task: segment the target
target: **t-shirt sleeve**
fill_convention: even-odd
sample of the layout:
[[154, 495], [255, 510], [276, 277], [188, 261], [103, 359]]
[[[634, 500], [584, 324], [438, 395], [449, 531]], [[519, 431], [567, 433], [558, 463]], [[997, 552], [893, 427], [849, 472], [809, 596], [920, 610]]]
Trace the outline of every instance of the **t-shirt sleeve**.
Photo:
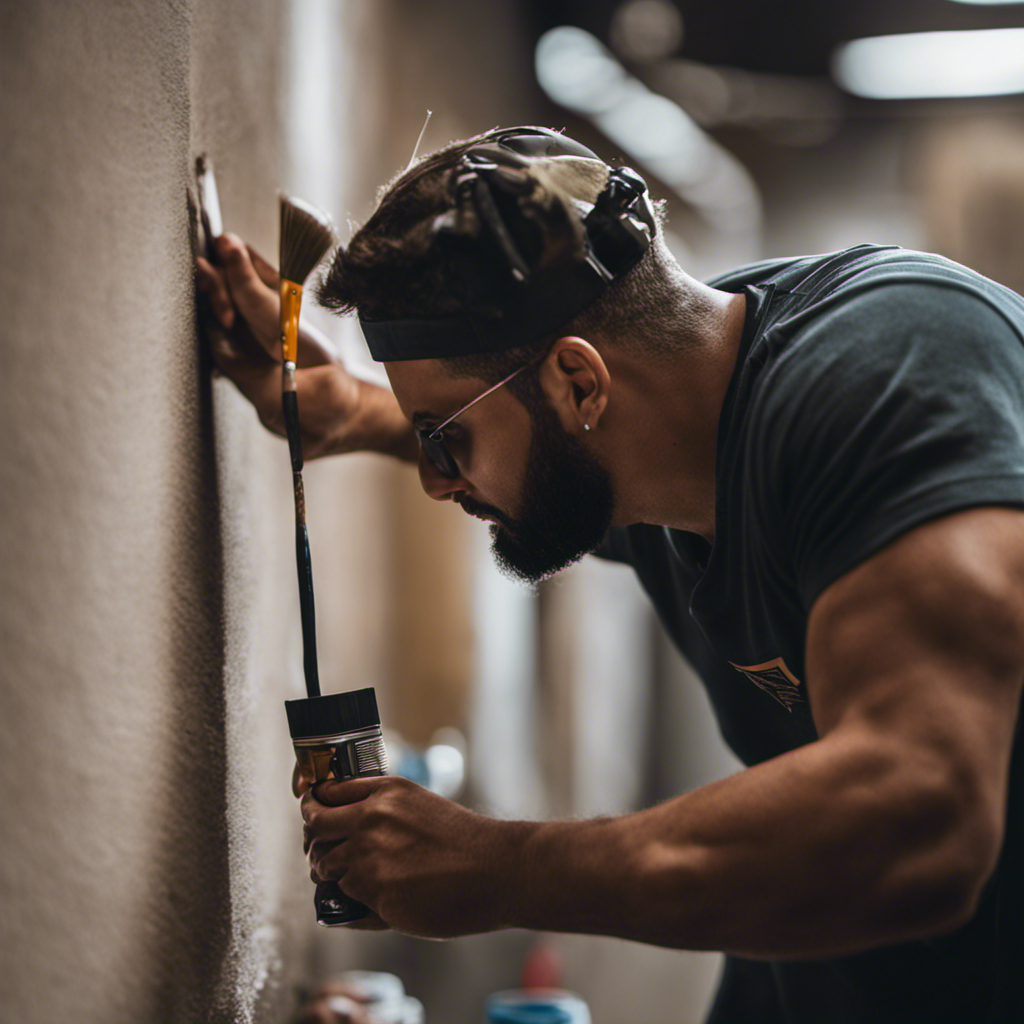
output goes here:
[[951, 285], [905, 283], [880, 285], [835, 306], [792, 335], [767, 374], [756, 401], [761, 407], [750, 441], [764, 530], [784, 552], [805, 609], [833, 582], [912, 527], [957, 510], [989, 504], [1024, 506], [1024, 345], [1018, 327], [986, 300], [967, 290]]
[[632, 554], [627, 529], [620, 527], [610, 527], [600, 545], [590, 553], [604, 560], [628, 564], [632, 564]]

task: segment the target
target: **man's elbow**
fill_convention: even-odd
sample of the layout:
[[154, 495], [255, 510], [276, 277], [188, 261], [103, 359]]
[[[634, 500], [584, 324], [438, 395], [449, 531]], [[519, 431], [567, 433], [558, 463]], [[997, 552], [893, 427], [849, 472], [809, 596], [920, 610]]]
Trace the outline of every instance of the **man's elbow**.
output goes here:
[[952, 930], [965, 924], [974, 917], [987, 885], [997, 865], [1003, 842], [1002, 822], [993, 820], [991, 816], [978, 813], [969, 821], [964, 822], [957, 835], [951, 842], [955, 849], [948, 871], [948, 918], [946, 930]]
[[966, 924], [975, 914], [986, 886], [997, 864], [1003, 841], [1002, 815], [983, 810], [981, 801], [974, 801], [968, 806], [941, 797], [933, 803], [944, 803], [949, 810], [949, 817], [944, 827], [934, 832], [924, 841], [910, 841], [905, 856], [897, 859], [889, 878], [889, 899], [884, 901], [885, 912], [897, 931], [905, 931], [918, 938], [950, 932]]

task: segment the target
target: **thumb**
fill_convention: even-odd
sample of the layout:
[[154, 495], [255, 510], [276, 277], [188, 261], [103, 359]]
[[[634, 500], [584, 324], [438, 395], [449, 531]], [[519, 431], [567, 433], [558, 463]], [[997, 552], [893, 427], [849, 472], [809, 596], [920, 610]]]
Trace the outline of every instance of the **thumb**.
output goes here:
[[278, 317], [279, 299], [275, 291], [265, 284], [257, 272], [245, 243], [237, 235], [225, 234], [217, 240], [218, 251], [231, 296], [244, 318], [253, 326], [266, 322], [275, 323]]
[[316, 784], [311, 794], [316, 801], [327, 806], [342, 806], [362, 801], [378, 789], [385, 786], [391, 787], [395, 784], [395, 776], [368, 776], [354, 778], [342, 781], [326, 780]]
[[293, 770], [292, 783], [292, 791], [295, 797], [301, 797], [310, 787], [310, 783], [304, 776], [297, 760]]

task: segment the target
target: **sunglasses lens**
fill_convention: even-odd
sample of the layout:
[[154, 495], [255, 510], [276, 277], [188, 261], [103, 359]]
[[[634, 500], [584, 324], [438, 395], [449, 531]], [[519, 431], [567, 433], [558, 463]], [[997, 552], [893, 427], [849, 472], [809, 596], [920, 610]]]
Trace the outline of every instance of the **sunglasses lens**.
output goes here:
[[422, 449], [441, 475], [452, 480], [459, 476], [459, 469], [443, 440], [434, 440], [425, 432], [417, 432]]

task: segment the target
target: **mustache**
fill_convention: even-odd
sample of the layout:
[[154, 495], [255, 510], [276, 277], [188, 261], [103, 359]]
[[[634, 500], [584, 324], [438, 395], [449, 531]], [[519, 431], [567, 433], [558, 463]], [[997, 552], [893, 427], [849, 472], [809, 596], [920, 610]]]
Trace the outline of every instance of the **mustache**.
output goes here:
[[456, 499], [466, 513], [474, 516], [485, 515], [489, 516], [508, 529], [512, 529], [512, 524], [508, 517], [500, 510], [495, 507], [477, 501], [467, 496]]

